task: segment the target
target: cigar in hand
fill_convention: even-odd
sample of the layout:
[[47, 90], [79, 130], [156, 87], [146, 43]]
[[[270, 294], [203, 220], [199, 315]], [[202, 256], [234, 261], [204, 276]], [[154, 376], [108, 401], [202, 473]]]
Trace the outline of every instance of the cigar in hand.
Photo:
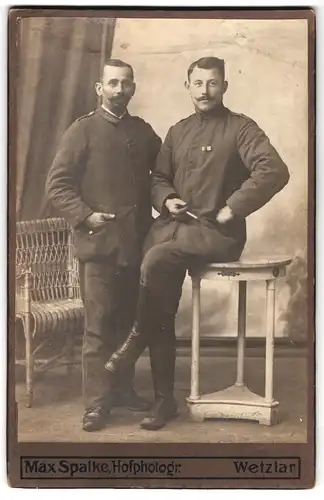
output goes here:
[[186, 214], [192, 218], [197, 220], [198, 218], [199, 217], [189, 211], [186, 211]]

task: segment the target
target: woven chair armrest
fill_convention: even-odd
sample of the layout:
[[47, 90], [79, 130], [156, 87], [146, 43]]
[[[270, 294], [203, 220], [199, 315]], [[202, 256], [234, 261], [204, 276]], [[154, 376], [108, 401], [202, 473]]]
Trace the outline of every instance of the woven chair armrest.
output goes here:
[[16, 268], [16, 301], [19, 300], [19, 301], [23, 300], [26, 305], [26, 303], [30, 304], [31, 300], [31, 293], [33, 289], [33, 275], [30, 269], [21, 267]]
[[16, 268], [16, 288], [15, 299], [16, 317], [18, 316], [22, 317], [23, 321], [26, 314], [30, 313], [31, 296], [32, 284], [31, 273], [30, 269], [24, 268], [20, 265], [19, 268]]
[[26, 277], [26, 275], [32, 275], [31, 269], [27, 267], [21, 265], [17, 265], [19, 266], [16, 266], [16, 280], [20, 280]]

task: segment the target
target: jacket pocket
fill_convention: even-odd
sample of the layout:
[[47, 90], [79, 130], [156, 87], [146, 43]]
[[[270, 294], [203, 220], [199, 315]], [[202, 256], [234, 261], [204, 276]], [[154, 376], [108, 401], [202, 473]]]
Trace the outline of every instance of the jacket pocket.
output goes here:
[[87, 228], [83, 227], [79, 229], [75, 229], [75, 245], [77, 257], [82, 261], [91, 261], [100, 259], [100, 260], [112, 257], [118, 252], [119, 240], [118, 228], [115, 221], [109, 221], [99, 228], [93, 231], [89, 231]]

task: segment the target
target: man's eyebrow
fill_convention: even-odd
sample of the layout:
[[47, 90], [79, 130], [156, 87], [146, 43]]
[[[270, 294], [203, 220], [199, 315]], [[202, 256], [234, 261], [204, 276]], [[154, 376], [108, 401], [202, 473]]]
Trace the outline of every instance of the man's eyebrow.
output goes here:
[[110, 79], [109, 77], [108, 82], [117, 81], [132, 81], [132, 79], [128, 77], [120, 78], [120, 79], [113, 77], [111, 78]]

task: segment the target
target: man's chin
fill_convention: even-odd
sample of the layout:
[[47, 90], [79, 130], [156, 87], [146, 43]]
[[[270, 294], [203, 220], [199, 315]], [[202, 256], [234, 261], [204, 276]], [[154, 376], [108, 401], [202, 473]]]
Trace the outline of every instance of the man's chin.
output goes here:
[[208, 101], [209, 102], [198, 102], [196, 105], [196, 109], [201, 112], [206, 113], [207, 113], [211, 111], [217, 107], [217, 103]]
[[119, 105], [110, 103], [107, 107], [110, 111], [118, 116], [122, 115], [126, 110], [127, 109], [127, 105], [123, 104], [124, 105]]
[[110, 106], [112, 110], [116, 109], [115, 110], [119, 109], [117, 110], [125, 109], [127, 105], [124, 103], [114, 103]]

